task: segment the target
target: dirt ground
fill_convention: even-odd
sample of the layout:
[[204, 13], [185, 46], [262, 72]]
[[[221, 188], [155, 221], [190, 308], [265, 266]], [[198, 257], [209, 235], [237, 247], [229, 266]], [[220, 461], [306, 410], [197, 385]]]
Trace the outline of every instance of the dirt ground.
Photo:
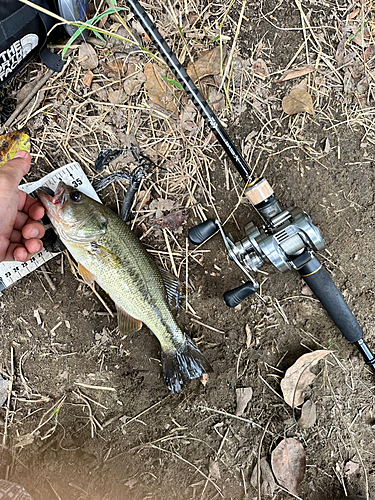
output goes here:
[[[48, 83], [32, 110], [18, 120], [25, 123], [32, 139], [33, 164], [30, 181], [71, 161], [80, 161], [91, 180], [96, 175], [92, 167], [100, 147], [121, 145], [123, 136], [133, 132], [142, 150], [164, 168], [146, 179], [143, 189], [152, 194], [135, 220], [136, 232], [167, 268], [174, 270], [164, 237], [167, 233], [181, 282], [187, 284], [187, 306], [176, 313], [179, 322], [202, 350], [215, 370], [204, 384], [198, 379], [178, 396], [169, 395], [162, 377], [158, 340], [146, 329], [122, 339], [113, 316], [88, 286], [76, 277], [64, 253], [45, 265], [45, 274], [38, 270], [0, 294], [2, 375], [13, 378], [11, 401], [0, 410], [3, 445], [0, 475], [23, 485], [36, 500], [250, 499], [259, 497], [251, 476], [261, 456], [270, 461], [271, 452], [284, 437], [298, 438], [306, 450], [307, 471], [295, 497], [310, 500], [337, 500], [348, 494], [375, 498], [375, 468], [374, 445], [375, 414], [374, 377], [356, 349], [344, 340], [317, 300], [307, 293], [297, 273], [282, 274], [268, 265], [257, 276], [262, 291], [234, 309], [226, 308], [221, 294], [243, 282], [241, 271], [227, 258], [222, 241], [217, 236], [197, 250], [189, 243], [189, 259], [186, 265], [187, 231], [191, 226], [216, 213], [224, 222], [237, 205], [243, 182], [197, 117], [198, 136], [178, 135], [180, 120], [160, 116], [166, 111], [156, 105], [137, 110], [148, 97], [144, 90], [124, 107], [104, 103], [81, 83], [86, 71], [79, 66], [78, 49], [72, 47], [68, 70]], [[349, 3], [284, 0], [247, 3], [241, 20], [241, 3], [233, 3], [220, 33], [230, 52], [240, 18], [242, 23], [235, 47], [235, 61], [228, 88], [230, 103], [218, 113], [249, 163], [272, 184], [281, 206], [303, 207], [323, 233], [327, 248], [319, 255], [365, 331], [365, 338], [375, 351], [374, 266], [374, 106], [372, 79], [362, 94], [358, 85], [372, 70], [370, 57], [361, 75], [347, 62], [336, 61], [344, 25], [372, 26], [371, 4]], [[228, 6], [193, 3], [189, 14], [202, 14], [202, 23], [190, 28], [195, 17], [186, 15], [187, 5], [177, 2], [165, 6], [153, 1], [145, 5], [179, 55], [183, 50], [177, 30], [171, 29], [172, 10], [183, 25], [192, 54], [219, 45], [212, 35]], [[325, 348], [334, 352], [317, 366], [315, 382], [308, 388], [306, 397], [317, 404], [317, 421], [311, 428], [301, 429], [297, 422], [301, 412], [285, 404], [279, 385], [285, 371], [305, 352]], [[182, 230], [164, 232], [154, 223], [155, 211], [151, 201], [163, 198], [174, 201], [166, 212], [194, 205]], [[314, 114], [303, 113], [287, 116], [280, 103], [294, 85], [305, 80], [314, 103]], [[247, 202], [241, 202], [225, 227], [238, 241], [247, 222], [261, 223]], [[34, 62], [4, 92], [13, 97], [42, 67]], [[311, 64], [316, 70], [305, 77], [276, 83], [286, 68]], [[236, 417], [236, 388], [251, 387], [254, 393], [242, 417]], [[101, 198], [116, 210], [116, 196], [121, 202], [122, 188], [108, 187]], [[278, 485], [271, 493], [262, 491], [260, 497], [291, 498], [286, 489]], [[355, 63], [373, 40], [366, 45], [349, 42]], [[104, 293], [96, 289], [112, 313], [115, 306]], [[110, 48], [96, 49], [100, 60], [114, 50]], [[261, 71], [254, 70], [254, 63], [260, 60]], [[148, 57], [136, 55], [144, 66]], [[116, 21], [107, 19], [107, 30]], [[87, 107], [78, 107], [87, 99]]]

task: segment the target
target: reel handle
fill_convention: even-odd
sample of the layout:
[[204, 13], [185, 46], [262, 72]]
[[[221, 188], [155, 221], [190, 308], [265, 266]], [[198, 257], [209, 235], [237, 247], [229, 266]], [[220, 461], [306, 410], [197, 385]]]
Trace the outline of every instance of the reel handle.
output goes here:
[[215, 233], [218, 229], [215, 220], [211, 219], [207, 219], [207, 220], [198, 225], [191, 228], [188, 232], [188, 237], [190, 241], [194, 244], [199, 245], [205, 241]]
[[225, 292], [223, 296], [225, 301], [226, 305], [233, 308], [240, 304], [244, 299], [255, 293], [257, 289], [252, 282], [249, 281], [234, 289]]
[[363, 340], [363, 331], [344, 299], [325, 268], [316, 257], [315, 257], [298, 271], [300, 275], [313, 292], [343, 335], [349, 342], [355, 343], [358, 348], [365, 359], [366, 363], [375, 371], [375, 358], [374, 356]]

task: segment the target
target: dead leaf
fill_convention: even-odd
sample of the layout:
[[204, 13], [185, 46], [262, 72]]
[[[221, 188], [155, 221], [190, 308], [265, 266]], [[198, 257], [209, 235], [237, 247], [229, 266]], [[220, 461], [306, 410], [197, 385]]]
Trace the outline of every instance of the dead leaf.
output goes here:
[[123, 90], [119, 90], [115, 91], [108, 91], [108, 100], [113, 104], [119, 104], [123, 102], [127, 97]]
[[163, 212], [167, 212], [171, 211], [174, 207], [174, 201], [170, 200], [171, 199], [157, 198], [159, 199], [155, 199], [150, 203], [149, 208], [151, 210], [156, 210], [155, 217], [157, 219], [162, 217], [163, 216]]
[[136, 211], [138, 211], [142, 209], [149, 201], [151, 196], [151, 194], [149, 190], [142, 190], [138, 192], [137, 199]]
[[282, 82], [307, 75], [315, 70], [314, 66], [310, 65], [306, 65], [299, 67], [295, 68], [291, 68], [285, 71], [280, 78], [280, 79], [276, 80], [276, 83]]
[[264, 79], [269, 75], [269, 71], [266, 62], [262, 59], [260, 58], [256, 60], [253, 65], [253, 72], [257, 75]]
[[177, 230], [180, 227], [188, 220], [189, 210], [182, 209], [178, 211], [172, 212], [158, 219], [153, 219], [153, 222], [161, 227], [170, 229], [173, 232]]
[[350, 13], [348, 15], [348, 21], [352, 20], [360, 13], [361, 9], [359, 8], [356, 9]]
[[217, 480], [220, 480], [221, 478], [219, 466], [219, 463], [211, 458], [209, 460], [209, 472], [211, 476]]
[[339, 67], [339, 68], [343, 66], [348, 64], [355, 56], [356, 55], [354, 51], [348, 51], [347, 47], [346, 46], [346, 42], [348, 38], [348, 35], [345, 35], [339, 43], [336, 50], [335, 58]]
[[169, 111], [174, 112], [178, 110], [178, 104], [172, 91], [162, 77], [165, 72], [160, 68], [152, 63], [147, 63], [144, 69], [144, 73], [147, 79], [145, 83], [145, 89], [147, 90], [149, 98], [152, 102], [160, 106]]
[[353, 25], [352, 30], [353, 28], [353, 34], [355, 34], [353, 41], [362, 48], [366, 48], [370, 41], [370, 34], [367, 28], [364, 28], [364, 32], [361, 26], [355, 25]]
[[304, 401], [304, 391], [308, 385], [310, 385], [315, 380], [316, 375], [309, 370], [319, 362], [319, 361], [332, 352], [328, 350], [317, 350], [303, 355], [289, 368], [287, 370], [284, 377], [281, 382], [281, 388], [285, 402], [290, 406], [295, 407], [301, 405]]
[[88, 70], [96, 68], [98, 65], [98, 57], [95, 50], [92, 46], [85, 42], [83, 42], [79, 48], [79, 55], [78, 62], [83, 69]]
[[30, 137], [25, 132], [21, 131], [17, 131], [0, 136], [0, 167], [7, 161], [12, 159], [17, 152], [23, 150], [30, 152]]
[[127, 69], [127, 63], [124, 61], [117, 58], [107, 62], [103, 61], [101, 61], [101, 65], [103, 69], [103, 72], [106, 77], [115, 79], [119, 79], [123, 78], [126, 73]]
[[237, 388], [236, 391], [237, 406], [235, 415], [237, 416], [241, 416], [244, 412], [245, 411], [248, 404], [252, 398], [253, 392], [252, 388], [250, 387], [247, 387], [243, 388]]
[[299, 113], [306, 112], [314, 116], [314, 111], [312, 98], [310, 94], [306, 91], [302, 89], [292, 89], [290, 94], [284, 97], [282, 101], [282, 110], [289, 115], [293, 115]]
[[15, 448], [24, 448], [24, 447], [33, 443], [35, 438], [34, 434], [30, 433], [28, 434], [22, 435], [17, 437], [16, 440]]
[[[261, 494], [266, 495], [273, 496], [275, 490], [277, 486], [275, 479], [270, 466], [266, 459], [267, 458], [262, 457], [260, 461], [260, 470], [261, 490]], [[254, 488], [258, 488], [258, 465], [256, 465], [253, 470], [251, 476], [250, 480], [251, 484]]]
[[301, 411], [301, 416], [299, 420], [298, 419], [298, 424], [301, 429], [307, 429], [313, 427], [316, 421], [316, 404], [311, 400], [307, 400], [303, 405]]
[[209, 104], [212, 109], [217, 113], [218, 113], [225, 108], [225, 100], [224, 95], [220, 92], [214, 89], [210, 89], [209, 94]]
[[246, 347], [249, 348], [251, 344], [252, 340], [252, 334], [250, 326], [247, 324], [245, 325], [246, 341]]
[[187, 68], [187, 72], [191, 79], [195, 82], [207, 76], [216, 75], [220, 74], [221, 69], [222, 65], [221, 58], [221, 50], [219, 45], [213, 49], [208, 51], [202, 52], [200, 56], [193, 62], [190, 61]]
[[107, 99], [108, 94], [106, 93], [108, 92], [107, 89], [103, 89], [103, 87], [97, 83], [94, 82], [92, 85], [92, 91], [94, 91], [96, 96], [98, 97], [100, 101], [106, 101]]
[[136, 95], [140, 90], [143, 84], [147, 81], [147, 77], [146, 76], [143, 72], [140, 72], [128, 78], [123, 82], [123, 87], [125, 92], [130, 96]]
[[359, 470], [360, 464], [356, 462], [352, 461], [347, 461], [344, 467], [344, 474], [347, 476], [349, 476], [356, 473]]
[[189, 132], [196, 131], [197, 129], [197, 125], [195, 122], [195, 118], [197, 114], [196, 108], [195, 108], [194, 104], [190, 102], [183, 106], [180, 117], [180, 128], [185, 132]]
[[294, 495], [298, 494], [297, 490], [298, 486], [304, 478], [306, 469], [306, 453], [301, 443], [297, 440], [293, 438], [287, 438], [282, 440], [272, 453], [271, 456], [271, 462], [272, 470], [278, 483], [289, 491]]
[[94, 77], [94, 75], [91, 70], [88, 70], [84, 77], [82, 78], [82, 82], [86, 87], [90, 88], [92, 83], [92, 81]]

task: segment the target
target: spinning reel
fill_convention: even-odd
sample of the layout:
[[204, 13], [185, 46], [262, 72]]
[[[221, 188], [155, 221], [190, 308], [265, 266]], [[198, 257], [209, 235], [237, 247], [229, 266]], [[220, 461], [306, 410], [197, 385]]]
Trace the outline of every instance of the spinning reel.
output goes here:
[[222, 236], [230, 258], [242, 269], [249, 281], [235, 289], [225, 293], [224, 298], [227, 305], [234, 307], [247, 297], [255, 292], [260, 287], [249, 272], [256, 272], [264, 263], [269, 262], [282, 272], [295, 269], [314, 293], [344, 336], [350, 343], [355, 343], [370, 367], [375, 373], [375, 358], [363, 339], [363, 331], [326, 270], [314, 253], [321, 250], [326, 246], [318, 229], [307, 214], [298, 208], [281, 209], [268, 182], [257, 177], [236, 148], [218, 119], [147, 14], [138, 0], [126, 0], [128, 6], [147, 34], [154, 43], [165, 61], [194, 104], [246, 183], [245, 194], [263, 220], [263, 225], [259, 228], [251, 223], [245, 227], [245, 238], [235, 243], [230, 236], [226, 236], [218, 220], [208, 220], [189, 230], [189, 239], [196, 244], [201, 244], [219, 230]]

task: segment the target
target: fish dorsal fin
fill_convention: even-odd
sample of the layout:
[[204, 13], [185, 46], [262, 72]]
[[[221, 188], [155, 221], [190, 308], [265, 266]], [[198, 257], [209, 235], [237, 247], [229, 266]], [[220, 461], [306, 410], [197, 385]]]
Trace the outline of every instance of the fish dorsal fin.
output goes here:
[[95, 280], [95, 276], [82, 265], [83, 264], [78, 263], [78, 270], [80, 274], [84, 280], [88, 285], [92, 285]]
[[119, 330], [122, 335], [127, 335], [135, 332], [139, 330], [142, 326], [142, 321], [136, 319], [131, 316], [123, 309], [116, 305], [117, 309], [118, 321]]
[[167, 297], [169, 304], [173, 307], [179, 307], [183, 294], [181, 285], [178, 279], [168, 271], [161, 267], [158, 267], [163, 280], [165, 286]]

